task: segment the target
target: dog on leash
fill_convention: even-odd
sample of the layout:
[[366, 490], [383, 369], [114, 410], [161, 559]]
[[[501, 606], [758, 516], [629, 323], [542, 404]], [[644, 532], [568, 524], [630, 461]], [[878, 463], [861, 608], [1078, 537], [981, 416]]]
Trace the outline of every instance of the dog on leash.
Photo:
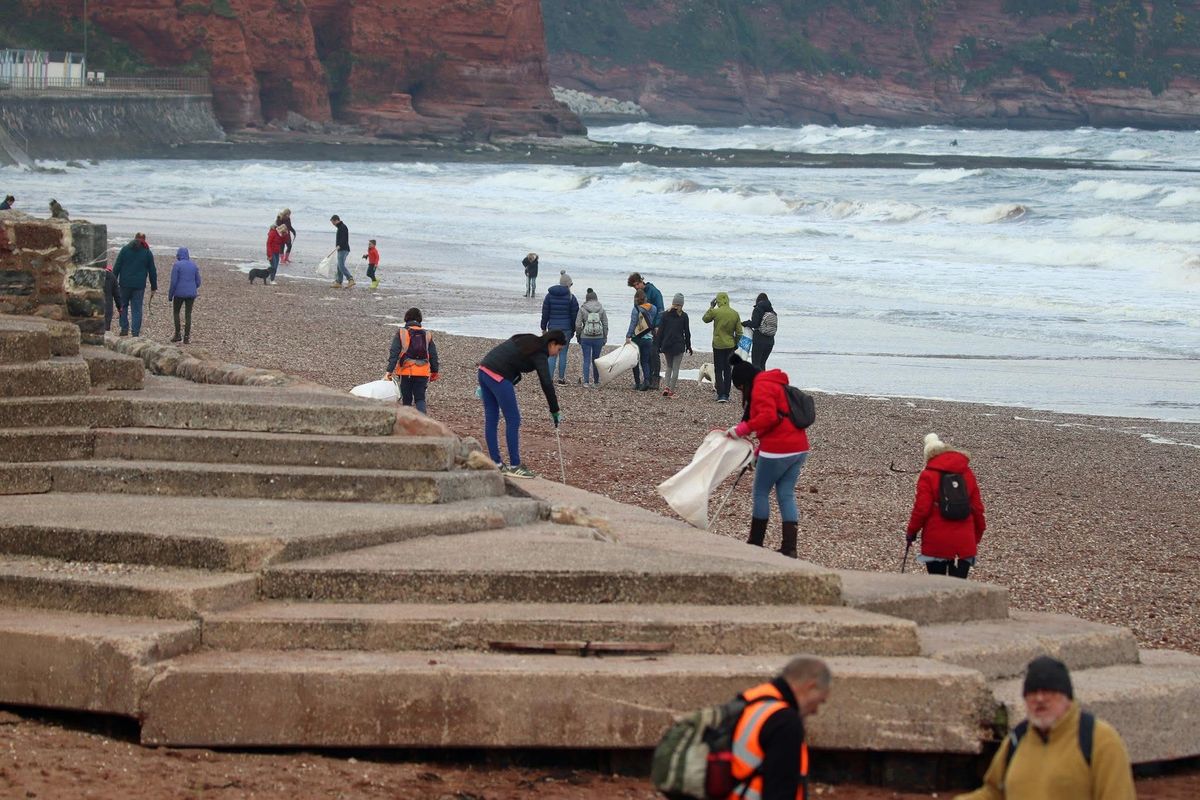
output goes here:
[[715, 368], [713, 363], [704, 363], [699, 366], [698, 384], [702, 384], [706, 381], [711, 384], [715, 384]]
[[249, 271], [249, 280], [252, 285], [256, 279], [262, 279], [264, 285], [266, 285], [269, 277], [270, 271], [269, 269], [251, 268]]

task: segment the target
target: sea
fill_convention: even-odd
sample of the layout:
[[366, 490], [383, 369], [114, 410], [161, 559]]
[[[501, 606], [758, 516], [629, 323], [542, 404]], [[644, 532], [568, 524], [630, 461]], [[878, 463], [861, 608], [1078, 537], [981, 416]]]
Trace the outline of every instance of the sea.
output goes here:
[[[354, 259], [374, 237], [383, 256], [383, 286], [401, 281], [469, 299], [444, 312], [425, 310], [435, 329], [494, 338], [537, 329], [540, 303], [524, 300], [521, 259], [529, 250], [541, 254], [540, 294], [566, 270], [580, 296], [592, 286], [615, 320], [623, 320], [632, 303], [625, 276], [636, 269], [670, 298], [683, 293], [697, 349], [710, 349], [710, 332], [700, 318], [716, 292], [728, 292], [734, 308], [748, 318], [758, 293], [767, 293], [781, 319], [771, 366], [783, 368], [795, 384], [823, 391], [873, 396], [944, 399], [1074, 413], [1200, 423], [1200, 131], [1093, 130], [1029, 131], [821, 126], [713, 128], [638, 123], [591, 129], [592, 140], [632, 143], [645, 153], [661, 147], [729, 148], [827, 154], [901, 154], [894, 168], [738, 168], [735, 155], [701, 168], [660, 168], [635, 160], [598, 167], [464, 163], [130, 160], [44, 164], [52, 173], [0, 169], [0, 193], [15, 193], [26, 209], [54, 196], [76, 216], [107, 224], [116, 245], [140, 229], [158, 246], [190, 245], [194, 255], [239, 260], [245, 269], [262, 260], [266, 228], [281, 207], [291, 207], [299, 233], [288, 277], [318, 280], [311, 268], [334, 246], [329, 214], [340, 213], [351, 229]], [[937, 156], [1051, 158], [1053, 169], [938, 167]], [[389, 275], [389, 261], [418, 268]]]

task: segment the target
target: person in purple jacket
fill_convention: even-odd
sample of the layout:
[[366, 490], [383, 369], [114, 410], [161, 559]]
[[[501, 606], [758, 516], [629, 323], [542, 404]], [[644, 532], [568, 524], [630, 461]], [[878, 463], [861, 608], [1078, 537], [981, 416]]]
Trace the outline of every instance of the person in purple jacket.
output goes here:
[[[188, 249], [182, 247], [177, 250], [176, 261], [172, 267], [168, 299], [173, 304], [174, 335], [170, 341], [186, 344], [190, 342], [193, 305], [201, 284], [201, 278], [198, 266], [190, 257]], [[182, 338], [180, 334], [180, 311], [182, 307], [185, 312], [185, 321]]]

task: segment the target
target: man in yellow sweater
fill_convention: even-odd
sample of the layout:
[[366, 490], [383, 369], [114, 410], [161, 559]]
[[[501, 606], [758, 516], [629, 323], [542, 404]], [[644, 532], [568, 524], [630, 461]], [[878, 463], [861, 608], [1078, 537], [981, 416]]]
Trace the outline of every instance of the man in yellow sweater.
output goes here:
[[1123, 742], [1113, 726], [1083, 711], [1073, 697], [1073, 689], [1067, 666], [1055, 659], [1043, 655], [1028, 664], [1023, 689], [1027, 718], [1002, 743], [985, 774], [983, 787], [959, 797], [955, 800], [1135, 800], [1135, 792], [1129, 758]]

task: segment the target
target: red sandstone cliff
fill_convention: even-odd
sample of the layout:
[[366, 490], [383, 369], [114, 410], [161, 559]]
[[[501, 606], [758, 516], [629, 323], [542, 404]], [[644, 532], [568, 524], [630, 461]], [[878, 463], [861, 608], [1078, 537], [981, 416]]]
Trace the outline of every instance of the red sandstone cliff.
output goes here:
[[[89, 4], [90, 23], [128, 44], [154, 65], [170, 68], [191, 62], [208, 63], [216, 115], [226, 128], [237, 129], [284, 117], [290, 110], [319, 123], [337, 117], [362, 123], [375, 132], [398, 136], [424, 134], [555, 133], [581, 131], [578, 120], [550, 96], [539, 0], [125, 0]], [[79, 14], [78, 0], [23, 0], [26, 7], [39, 13]]]

